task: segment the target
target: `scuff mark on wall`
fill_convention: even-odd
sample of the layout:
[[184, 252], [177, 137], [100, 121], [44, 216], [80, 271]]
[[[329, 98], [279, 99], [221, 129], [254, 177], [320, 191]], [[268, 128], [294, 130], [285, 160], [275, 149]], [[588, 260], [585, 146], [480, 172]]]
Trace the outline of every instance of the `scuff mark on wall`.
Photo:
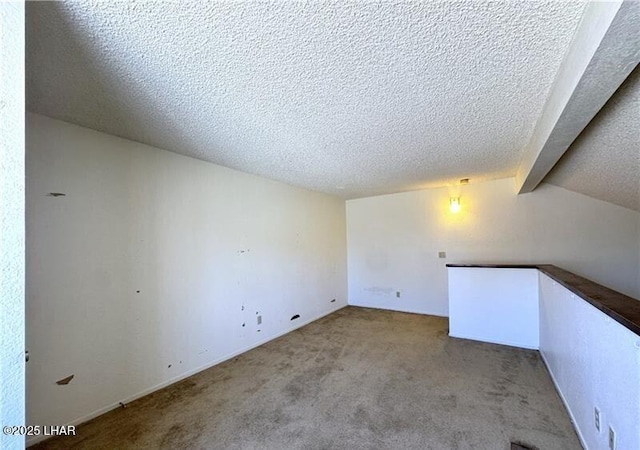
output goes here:
[[66, 385], [74, 378], [74, 374], [57, 381], [56, 382], [57, 385]]

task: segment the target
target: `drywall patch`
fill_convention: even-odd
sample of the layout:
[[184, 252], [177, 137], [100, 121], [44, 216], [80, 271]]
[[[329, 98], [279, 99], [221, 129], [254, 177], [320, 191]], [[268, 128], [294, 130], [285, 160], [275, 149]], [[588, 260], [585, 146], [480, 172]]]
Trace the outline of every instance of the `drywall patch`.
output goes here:
[[394, 289], [390, 287], [385, 287], [373, 286], [371, 287], [365, 288], [365, 291], [375, 295], [391, 295], [394, 290]]
[[56, 382], [57, 385], [68, 385], [73, 378], [74, 378], [74, 374], [57, 381]]

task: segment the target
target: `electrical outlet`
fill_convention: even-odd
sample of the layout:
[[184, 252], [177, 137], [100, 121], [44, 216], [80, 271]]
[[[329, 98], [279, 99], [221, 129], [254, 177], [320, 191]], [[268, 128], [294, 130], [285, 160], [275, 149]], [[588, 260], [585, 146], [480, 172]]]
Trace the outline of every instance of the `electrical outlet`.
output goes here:
[[595, 427], [598, 432], [600, 432], [600, 412], [598, 408], [594, 408], [594, 417]]
[[615, 450], [616, 446], [616, 442], [615, 433], [614, 429], [610, 426], [609, 429], [609, 449], [611, 450]]

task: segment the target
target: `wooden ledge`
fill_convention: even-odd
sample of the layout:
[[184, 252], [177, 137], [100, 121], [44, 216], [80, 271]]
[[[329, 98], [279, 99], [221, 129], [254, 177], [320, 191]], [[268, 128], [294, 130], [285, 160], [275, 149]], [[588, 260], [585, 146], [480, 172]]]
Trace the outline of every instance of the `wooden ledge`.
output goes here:
[[589, 303], [634, 333], [640, 336], [640, 301], [565, 270], [556, 266], [548, 264], [533, 265], [529, 264], [446, 264], [447, 267], [456, 268], [512, 268], [537, 269], [557, 282], [577, 296]]

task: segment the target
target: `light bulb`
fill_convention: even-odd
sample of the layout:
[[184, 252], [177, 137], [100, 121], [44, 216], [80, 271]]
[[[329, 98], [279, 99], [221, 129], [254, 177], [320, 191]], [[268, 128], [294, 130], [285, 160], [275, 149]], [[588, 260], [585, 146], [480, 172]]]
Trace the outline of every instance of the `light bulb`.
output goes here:
[[457, 213], [461, 210], [460, 197], [451, 197], [450, 200], [450, 211], [453, 213]]

